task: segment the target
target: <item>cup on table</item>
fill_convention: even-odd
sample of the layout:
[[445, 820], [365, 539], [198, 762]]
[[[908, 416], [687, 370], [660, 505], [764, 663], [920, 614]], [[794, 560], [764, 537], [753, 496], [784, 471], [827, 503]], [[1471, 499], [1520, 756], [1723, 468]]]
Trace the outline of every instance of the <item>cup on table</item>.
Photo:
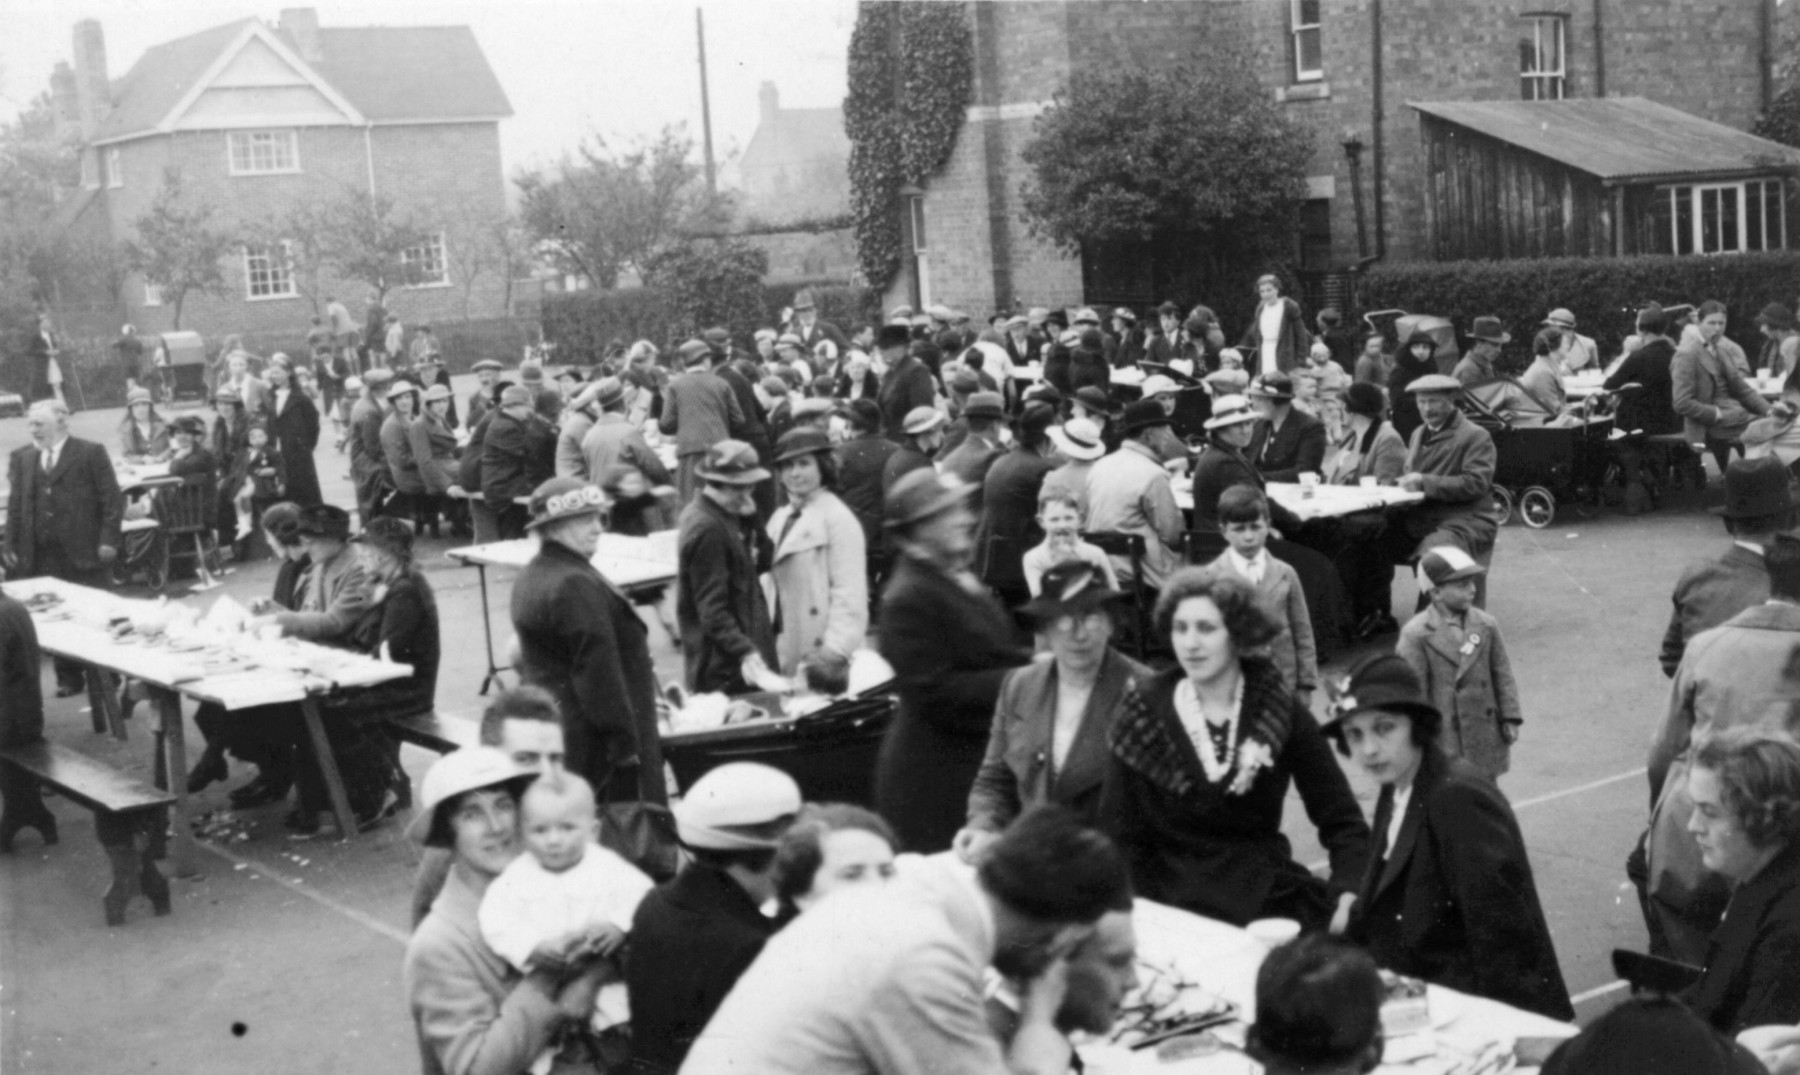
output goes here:
[[1268, 918], [1252, 921], [1246, 927], [1246, 931], [1266, 948], [1273, 949], [1296, 938], [1301, 933], [1301, 926], [1298, 921], [1287, 918]]
[[1378, 478], [1373, 475], [1364, 475], [1359, 478], [1358, 483], [1361, 488], [1369, 490], [1375, 489], [1378, 485]]
[[1309, 498], [1316, 496], [1316, 489], [1320, 482], [1320, 475], [1315, 472], [1304, 472], [1299, 475], [1299, 483], [1302, 488], [1302, 497]]
[[1774, 376], [1773, 368], [1765, 367], [1757, 369], [1757, 379], [1761, 382], [1765, 383], [1771, 381]]

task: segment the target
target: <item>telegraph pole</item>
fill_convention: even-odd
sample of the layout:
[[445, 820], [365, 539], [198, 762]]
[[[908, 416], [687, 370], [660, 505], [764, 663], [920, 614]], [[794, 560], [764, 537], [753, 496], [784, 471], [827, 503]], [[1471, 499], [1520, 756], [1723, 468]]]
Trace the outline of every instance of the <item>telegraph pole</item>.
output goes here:
[[703, 11], [700, 7], [696, 7], [696, 23], [700, 77], [705, 171], [709, 194], [717, 195], [707, 73]]

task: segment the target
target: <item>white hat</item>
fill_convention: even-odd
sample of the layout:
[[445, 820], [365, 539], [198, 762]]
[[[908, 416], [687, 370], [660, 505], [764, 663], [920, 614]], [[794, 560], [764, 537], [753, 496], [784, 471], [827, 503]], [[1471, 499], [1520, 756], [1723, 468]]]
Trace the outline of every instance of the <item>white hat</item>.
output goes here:
[[406, 831], [415, 840], [423, 841], [428, 837], [438, 806], [463, 793], [515, 781], [527, 783], [538, 774], [516, 764], [507, 752], [491, 746], [478, 745], [461, 748], [443, 757], [428, 770], [424, 778], [419, 806]]
[[1261, 416], [1246, 397], [1239, 395], [1227, 395], [1216, 398], [1213, 403], [1213, 416], [1206, 420], [1204, 426], [1207, 430], [1211, 430], [1257, 420]]
[[1170, 377], [1160, 374], [1153, 374], [1145, 380], [1141, 386], [1141, 392], [1142, 398], [1150, 398], [1163, 393], [1173, 393], [1179, 391], [1179, 385]]
[[1090, 323], [1098, 326], [1100, 320], [1096, 312], [1092, 308], [1084, 307], [1077, 310], [1071, 320], [1071, 324], [1077, 324]]
[[802, 793], [792, 777], [778, 769], [754, 762], [732, 762], [717, 767], [700, 776], [673, 808], [680, 840], [691, 847], [718, 850], [754, 850], [772, 848], [778, 844], [779, 834], [769, 834], [766, 827], [798, 813], [802, 806]]
[[1100, 458], [1106, 451], [1099, 426], [1088, 418], [1074, 418], [1059, 428], [1052, 427], [1047, 433], [1063, 455], [1073, 460], [1088, 461]]

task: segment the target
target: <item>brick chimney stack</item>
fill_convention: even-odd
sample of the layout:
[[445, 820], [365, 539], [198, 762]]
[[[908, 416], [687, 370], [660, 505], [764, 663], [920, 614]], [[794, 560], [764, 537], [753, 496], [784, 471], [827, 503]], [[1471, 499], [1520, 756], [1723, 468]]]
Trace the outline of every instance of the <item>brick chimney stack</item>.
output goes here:
[[778, 89], [773, 81], [763, 81], [759, 90], [760, 112], [760, 117], [763, 123], [771, 122], [780, 110]]
[[319, 36], [319, 27], [316, 9], [309, 8], [286, 8], [280, 12], [278, 28], [286, 36], [302, 59], [309, 63], [317, 63], [323, 59]]
[[76, 23], [73, 32], [73, 65], [81, 131], [84, 139], [91, 139], [101, 122], [111, 109], [110, 83], [103, 30], [98, 20], [86, 19]]
[[59, 60], [51, 76], [51, 108], [55, 134], [59, 141], [74, 141], [79, 139], [82, 133], [79, 93], [75, 73], [68, 63]]

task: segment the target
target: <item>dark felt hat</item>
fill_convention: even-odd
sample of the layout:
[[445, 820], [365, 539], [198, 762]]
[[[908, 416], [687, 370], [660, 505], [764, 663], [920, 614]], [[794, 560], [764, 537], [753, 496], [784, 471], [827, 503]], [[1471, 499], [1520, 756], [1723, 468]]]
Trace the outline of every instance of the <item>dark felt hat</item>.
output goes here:
[[881, 349], [907, 347], [911, 341], [911, 333], [908, 326], [900, 324], [885, 324], [877, 331], [876, 342], [877, 348]]
[[1084, 561], [1076, 560], [1057, 564], [1046, 570], [1042, 577], [1039, 597], [1022, 606], [1020, 611], [1041, 623], [1066, 615], [1080, 615], [1109, 604], [1127, 595], [1108, 585], [1104, 572], [1097, 565]]
[[1765, 456], [1757, 459], [1737, 459], [1730, 462], [1725, 475], [1725, 504], [1710, 510], [1714, 513], [1732, 519], [1774, 516], [1792, 512], [1794, 506], [1790, 488], [1790, 473], [1775, 456]]
[[1134, 401], [1126, 405], [1119, 428], [1121, 435], [1127, 436], [1142, 429], [1158, 426], [1169, 426], [1172, 421], [1160, 403], [1153, 399]]
[[931, 467], [922, 467], [909, 472], [896, 481], [884, 498], [883, 525], [888, 530], [900, 530], [936, 516], [967, 500], [978, 488], [964, 483], [953, 474], [940, 475]]
[[1346, 389], [1344, 399], [1346, 412], [1371, 417], [1379, 417], [1386, 408], [1385, 392], [1378, 386], [1368, 382], [1354, 382]]
[[727, 439], [713, 445], [695, 472], [703, 481], [727, 485], [754, 485], [771, 478], [770, 472], [762, 467], [760, 459], [754, 448], [745, 442]]
[[311, 505], [303, 510], [295, 531], [302, 536], [322, 537], [341, 541], [348, 538], [350, 531], [350, 515], [345, 509], [329, 504]]
[[775, 446], [774, 464], [778, 466], [790, 460], [803, 456], [831, 452], [833, 447], [828, 434], [813, 427], [804, 427], [790, 430], [782, 435]]
[[1500, 318], [1489, 316], [1481, 316], [1475, 318], [1469, 334], [1474, 339], [1503, 345], [1511, 341], [1511, 335], [1505, 331]]
[[1434, 735], [1441, 724], [1441, 714], [1426, 698], [1419, 676], [1405, 660], [1395, 653], [1371, 655], [1355, 664], [1345, 677], [1332, 685], [1331, 719], [1322, 726], [1322, 731], [1344, 749], [1343, 722], [1359, 712], [1377, 709], [1399, 713], [1413, 719], [1427, 735]]

